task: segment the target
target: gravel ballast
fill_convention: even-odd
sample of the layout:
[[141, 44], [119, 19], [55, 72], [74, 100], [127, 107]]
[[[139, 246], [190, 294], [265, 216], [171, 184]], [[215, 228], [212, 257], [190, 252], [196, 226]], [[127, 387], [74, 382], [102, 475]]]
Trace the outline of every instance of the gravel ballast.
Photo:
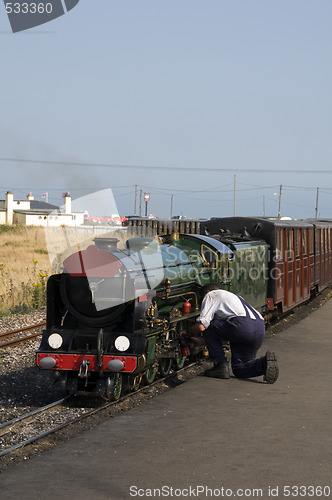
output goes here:
[[[4, 348], [0, 349], [0, 423], [7, 421], [23, 414], [36, 408], [50, 403], [62, 397], [60, 388], [58, 384], [54, 384], [52, 374], [40, 371], [36, 364], [36, 351], [40, 344], [41, 337], [19, 345], [15, 347]], [[45, 320], [45, 310], [38, 310], [24, 315], [9, 317], [0, 321], [0, 333], [39, 323]]]

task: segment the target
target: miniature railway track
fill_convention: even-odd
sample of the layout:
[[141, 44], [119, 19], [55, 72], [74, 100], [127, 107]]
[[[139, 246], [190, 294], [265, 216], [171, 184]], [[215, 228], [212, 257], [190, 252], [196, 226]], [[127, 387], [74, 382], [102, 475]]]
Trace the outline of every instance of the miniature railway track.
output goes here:
[[[26, 446], [60, 430], [69, 425], [76, 423], [85, 418], [89, 417], [110, 407], [119, 405], [128, 399], [140, 393], [148, 391], [155, 386], [173, 378], [193, 367], [198, 366], [199, 362], [193, 362], [165, 377], [159, 378], [147, 386], [144, 386], [137, 390], [126, 394], [116, 401], [108, 402], [96, 408], [89, 410], [79, 407], [69, 407], [63, 404], [67, 401], [72, 401], [73, 397], [69, 396], [6, 422], [0, 424], [0, 457], [8, 454], [22, 447]], [[72, 417], [75, 411], [79, 414]], [[15, 442], [13, 445], [13, 435]], [[55, 409], [56, 413], [51, 412]], [[7, 444], [9, 439], [10, 445]]]
[[[29, 335], [19, 336], [24, 332], [28, 332], [35, 329], [45, 326], [47, 322], [41, 322], [36, 324], [28, 326], [2, 333], [0, 333], [0, 349], [7, 347], [13, 347], [17, 345], [28, 341], [40, 336], [43, 332], [33, 333]], [[11, 340], [4, 340], [6, 339], [10, 339], [13, 337], [18, 337]]]
[[[62, 404], [65, 400], [64, 398], [60, 400], [27, 413], [8, 421], [0, 424], [0, 444], [3, 445], [6, 441], [6, 437], [21, 433], [28, 425], [36, 421], [39, 415], [45, 412]], [[0, 457], [12, 451], [33, 441], [33, 437], [31, 438], [20, 441], [16, 444], [5, 449], [0, 451]], [[37, 437], [35, 436], [38, 440], [38, 434]]]

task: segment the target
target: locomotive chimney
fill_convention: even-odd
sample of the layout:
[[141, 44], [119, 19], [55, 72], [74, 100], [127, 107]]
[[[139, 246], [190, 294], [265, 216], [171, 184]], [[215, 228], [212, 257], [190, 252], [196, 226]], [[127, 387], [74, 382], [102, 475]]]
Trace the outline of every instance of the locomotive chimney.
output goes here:
[[110, 237], [109, 238], [105, 238], [99, 237], [101, 238], [96, 237], [93, 241], [94, 241], [96, 245], [100, 250], [109, 251], [111, 252], [116, 250], [119, 239]]

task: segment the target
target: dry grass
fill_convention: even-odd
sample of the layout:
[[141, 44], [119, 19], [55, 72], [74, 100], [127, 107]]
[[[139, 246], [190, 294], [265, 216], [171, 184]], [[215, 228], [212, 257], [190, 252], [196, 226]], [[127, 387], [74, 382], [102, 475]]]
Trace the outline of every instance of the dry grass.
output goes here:
[[[45, 297], [47, 277], [56, 272], [60, 272], [63, 261], [67, 256], [79, 250], [83, 250], [93, 243], [93, 239], [102, 234], [96, 234], [91, 227], [80, 230], [66, 227], [48, 228], [20, 226], [8, 226], [0, 225], [0, 317], [10, 312], [22, 312], [45, 305]], [[124, 245], [127, 236], [121, 232], [112, 230], [110, 234], [106, 233], [102, 236], [118, 237], [120, 241], [120, 247]]]
[[47, 275], [51, 274], [51, 269], [45, 241], [44, 228], [17, 226], [0, 226], [0, 314], [16, 311], [22, 311], [43, 305], [45, 292], [44, 292]]

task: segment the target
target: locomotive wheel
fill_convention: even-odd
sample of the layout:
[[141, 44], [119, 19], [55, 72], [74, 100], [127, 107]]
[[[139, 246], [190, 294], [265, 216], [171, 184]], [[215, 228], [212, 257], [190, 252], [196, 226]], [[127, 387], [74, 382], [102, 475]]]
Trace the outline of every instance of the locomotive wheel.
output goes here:
[[61, 390], [63, 397], [65, 397], [69, 395], [69, 391], [67, 387], [67, 375], [66, 377], [61, 379], [60, 382]]
[[143, 382], [146, 386], [147, 385], [151, 384], [154, 380], [156, 376], [157, 372], [157, 368], [155, 367], [149, 367], [143, 375]]
[[129, 375], [123, 375], [122, 378], [122, 392], [132, 392], [130, 391], [137, 392], [140, 387], [140, 386], [142, 379], [142, 373], [135, 375], [127, 374]]
[[142, 374], [141, 374], [134, 376], [132, 384], [132, 389], [135, 393], [139, 388], [142, 380]]
[[182, 356], [181, 352], [179, 352], [179, 353], [175, 355], [174, 360], [173, 358], [174, 368], [177, 370], [182, 369], [184, 365], [187, 358], [186, 356]]
[[172, 358], [163, 358], [159, 360], [159, 371], [161, 376], [163, 377], [167, 376], [170, 372], [172, 367]]
[[65, 374], [61, 376], [60, 383], [61, 390], [63, 397], [71, 396], [74, 395], [77, 389], [77, 382], [76, 384], [74, 383], [73, 385], [73, 379], [70, 379], [67, 374]]
[[112, 376], [113, 377], [108, 377], [106, 380], [106, 397], [108, 401], [116, 401], [120, 398], [122, 389], [122, 375], [118, 373], [117, 373]]
[[126, 387], [127, 391], [132, 391], [136, 392], [140, 387], [140, 386], [142, 379], [142, 373], [135, 375], [129, 375], [127, 379], [127, 382]]

